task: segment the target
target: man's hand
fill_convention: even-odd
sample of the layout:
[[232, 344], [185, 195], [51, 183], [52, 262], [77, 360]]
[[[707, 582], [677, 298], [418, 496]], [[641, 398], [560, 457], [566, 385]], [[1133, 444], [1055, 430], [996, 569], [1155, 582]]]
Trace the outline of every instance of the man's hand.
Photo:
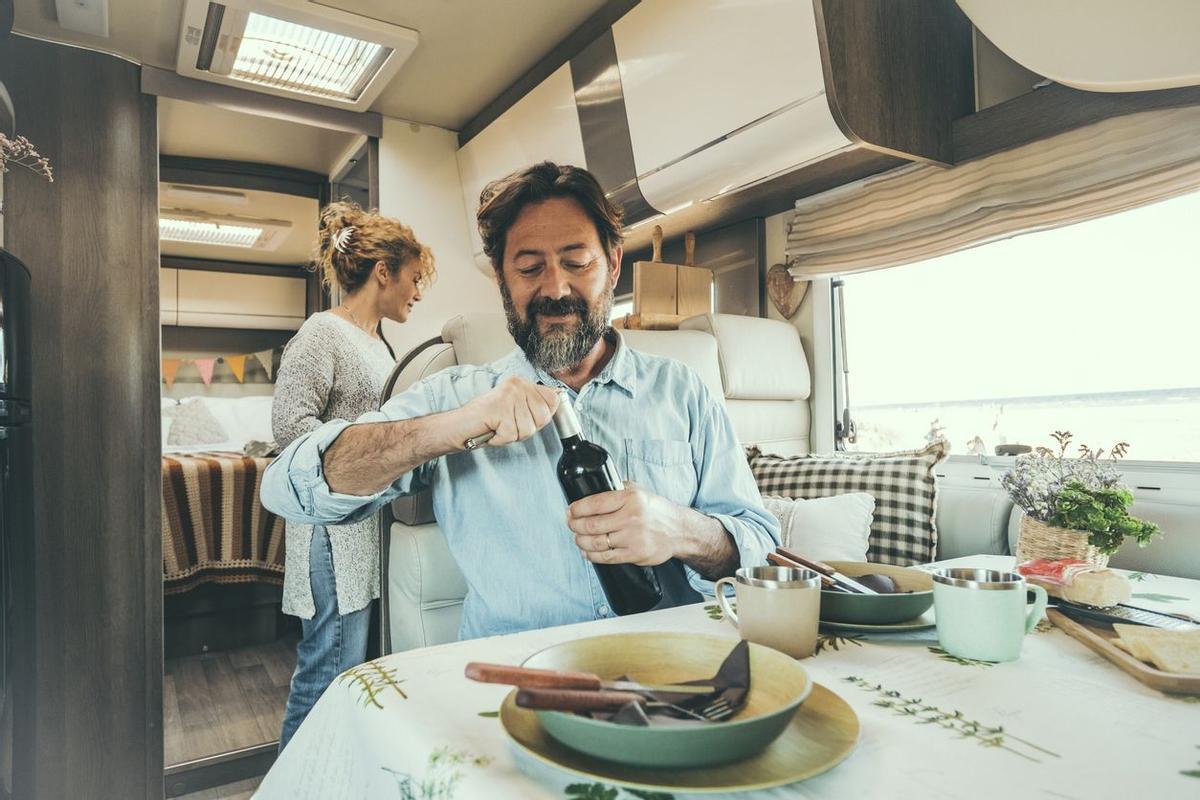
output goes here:
[[464, 420], [465, 434], [461, 439], [475, 438], [490, 432], [496, 434], [485, 446], [500, 446], [530, 438], [550, 422], [558, 404], [558, 389], [532, 383], [522, 378], [514, 377], [507, 379], [488, 392], [470, 401], [459, 410], [460, 417]]
[[575, 543], [591, 562], [601, 564], [633, 563], [642, 566], [656, 566], [676, 557], [710, 580], [732, 574], [739, 565], [739, 554], [733, 540], [721, 522], [694, 509], [678, 505], [627, 480], [623, 490], [597, 494], [579, 500], [568, 507], [568, 526], [575, 535]]
[[593, 563], [631, 563], [643, 566], [655, 566], [663, 563], [676, 555], [674, 533], [679, 530], [680, 515], [687, 510], [627, 480], [624, 489], [590, 496], [571, 504], [568, 509], [568, 525], [575, 534], [575, 543]]

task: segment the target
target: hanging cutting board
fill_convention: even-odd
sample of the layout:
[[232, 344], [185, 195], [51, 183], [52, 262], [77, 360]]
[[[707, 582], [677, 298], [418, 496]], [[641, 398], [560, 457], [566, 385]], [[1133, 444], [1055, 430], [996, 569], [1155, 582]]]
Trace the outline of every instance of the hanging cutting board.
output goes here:
[[657, 330], [667, 326], [677, 327], [683, 319], [712, 311], [713, 275], [712, 270], [694, 265], [695, 235], [689, 231], [685, 237], [685, 264], [675, 264], [662, 261], [662, 231], [660, 226], [655, 226], [652, 237], [652, 257], [650, 261], [639, 261], [633, 263], [634, 312], [625, 319], [625, 327], [642, 327], [641, 323], [653, 319]]

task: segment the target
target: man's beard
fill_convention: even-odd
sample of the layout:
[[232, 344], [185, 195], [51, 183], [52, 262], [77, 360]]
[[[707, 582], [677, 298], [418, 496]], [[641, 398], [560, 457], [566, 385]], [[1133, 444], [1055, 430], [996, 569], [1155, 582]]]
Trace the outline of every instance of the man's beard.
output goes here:
[[[501, 276], [499, 284], [510, 334], [534, 366], [552, 374], [558, 373], [575, 368], [592, 350], [610, 326], [610, 319], [613, 302], [612, 279], [596, 305], [590, 309], [583, 298], [573, 295], [556, 299], [537, 297], [530, 301], [525, 310], [525, 319], [521, 320], [505, 281]], [[579, 322], [556, 323], [544, 332], [538, 327], [538, 316], [576, 315]]]

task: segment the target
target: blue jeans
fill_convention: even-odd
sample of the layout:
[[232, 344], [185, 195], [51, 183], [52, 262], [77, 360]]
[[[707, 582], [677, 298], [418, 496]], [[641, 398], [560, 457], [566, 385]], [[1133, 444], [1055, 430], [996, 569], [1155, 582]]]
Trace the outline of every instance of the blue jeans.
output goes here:
[[313, 530], [309, 561], [310, 577], [315, 613], [311, 619], [302, 620], [302, 638], [297, 647], [297, 664], [291, 681], [279, 745], [281, 752], [324, 691], [339, 674], [365, 660], [370, 618], [370, 607], [343, 615], [339, 615], [332, 555], [328, 534], [324, 527], [316, 526]]

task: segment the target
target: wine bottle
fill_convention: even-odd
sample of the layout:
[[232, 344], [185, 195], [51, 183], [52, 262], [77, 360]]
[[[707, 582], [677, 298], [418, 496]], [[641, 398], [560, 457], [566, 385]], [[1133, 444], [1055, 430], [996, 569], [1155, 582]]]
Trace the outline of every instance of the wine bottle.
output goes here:
[[[569, 504], [588, 496], [602, 492], [620, 490], [623, 486], [609, 454], [603, 447], [584, 438], [579, 420], [566, 392], [560, 389], [558, 406], [552, 419], [563, 446], [563, 452], [557, 464], [557, 476]], [[661, 601], [663, 594], [654, 569], [633, 564], [612, 564], [592, 563], [609, 604], [616, 614], [624, 615], [648, 611]]]

